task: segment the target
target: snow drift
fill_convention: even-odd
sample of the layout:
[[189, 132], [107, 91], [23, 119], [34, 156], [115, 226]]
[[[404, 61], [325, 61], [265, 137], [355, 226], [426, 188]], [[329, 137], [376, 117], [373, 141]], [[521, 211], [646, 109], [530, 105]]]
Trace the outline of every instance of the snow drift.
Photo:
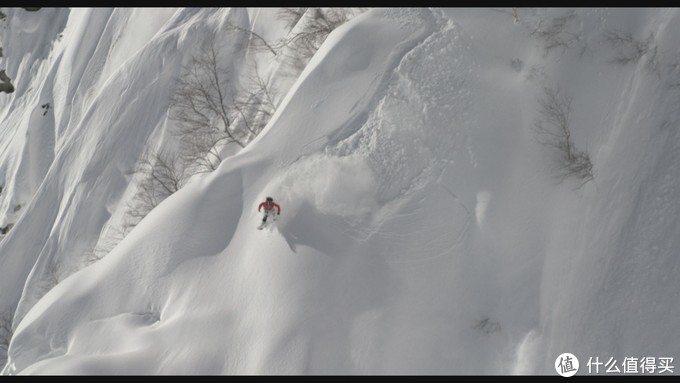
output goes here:
[[[167, 96], [188, 49], [207, 33], [217, 33], [228, 19], [252, 24], [255, 10], [77, 10], [24, 14], [12, 9], [7, 22], [35, 27], [2, 34], [8, 73], [16, 73], [16, 92], [2, 98], [2, 211], [7, 221], [17, 203], [22, 205], [20, 219], [0, 244], [2, 306], [17, 305], [5, 374], [554, 374], [555, 357], [566, 351], [578, 356], [585, 374], [587, 358], [672, 357], [680, 353], [672, 326], [680, 311], [675, 303], [678, 281], [680, 142], [678, 131], [677, 41], [680, 35], [677, 9], [522, 9], [518, 12], [490, 9], [373, 9], [334, 30], [287, 93], [264, 131], [247, 147], [164, 201], [103, 259], [68, 276], [42, 296], [41, 282], [54, 266], [74, 271], [85, 251], [95, 245], [105, 225], [115, 214], [130, 182], [129, 172], [145, 146], [159, 142], [167, 124]], [[595, 180], [582, 185], [575, 179], [555, 180], [551, 149], [537, 143], [533, 126], [539, 115], [538, 101], [545, 86], [556, 86], [573, 98], [570, 126], [574, 145], [587, 150], [595, 166]], [[613, 30], [648, 42], [647, 50], [625, 65], [614, 61], [630, 48], [604, 38]], [[257, 204], [269, 194], [283, 207], [280, 220], [268, 230], [258, 232]], [[562, 25], [561, 45], [552, 46], [536, 25]], [[39, 51], [33, 41], [53, 41], [53, 49]], [[53, 108], [46, 116], [36, 107], [48, 99]]]

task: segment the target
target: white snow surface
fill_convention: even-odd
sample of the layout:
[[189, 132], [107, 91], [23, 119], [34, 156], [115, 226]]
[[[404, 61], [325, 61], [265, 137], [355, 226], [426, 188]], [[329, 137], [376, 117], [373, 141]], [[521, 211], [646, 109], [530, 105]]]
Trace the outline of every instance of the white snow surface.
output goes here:
[[[275, 114], [260, 136], [208, 174], [197, 177], [164, 201], [102, 259], [86, 266], [85, 258], [119, 220], [133, 189], [132, 171], [145, 148], [162, 146], [170, 125], [168, 102], [181, 68], [208, 36], [217, 35], [236, 74], [246, 69], [244, 34], [225, 32], [228, 20], [273, 39], [286, 33], [274, 9], [44, 8], [32, 13], [19, 8], [0, 8], [7, 18], [0, 20], [1, 64], [17, 91], [0, 95], [0, 226], [15, 224], [0, 241], [0, 309], [11, 312], [13, 334], [7, 350], [0, 346], [2, 374], [556, 374], [555, 358], [566, 351], [577, 355], [584, 375], [588, 358], [613, 359], [680, 357], [680, 340], [677, 329], [680, 257], [680, 12], [674, 8], [583, 8], [517, 9], [466, 8], [382, 8], [369, 10], [333, 31], [295, 82], [280, 73], [280, 61], [259, 52], [259, 64], [285, 89]], [[533, 128], [545, 85], [572, 97], [570, 124], [574, 145], [588, 152], [594, 165], [594, 180], [581, 185], [578, 179], [558, 180], [553, 164], [554, 151], [538, 142]], [[633, 45], [612, 45], [604, 37], [611, 31], [628, 34], [646, 48], [638, 59], [624, 65], [612, 62], [619, 54], [633, 51]], [[257, 205], [269, 194], [283, 207], [278, 222], [259, 232]], [[549, 50], [537, 30], [563, 20], [562, 45]]]

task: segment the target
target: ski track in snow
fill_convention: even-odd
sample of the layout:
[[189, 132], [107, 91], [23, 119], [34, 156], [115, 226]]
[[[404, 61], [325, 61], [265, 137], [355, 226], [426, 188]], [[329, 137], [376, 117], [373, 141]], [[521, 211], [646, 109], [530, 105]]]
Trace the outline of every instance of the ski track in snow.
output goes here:
[[[325, 148], [328, 154], [339, 156], [358, 155], [366, 159], [375, 176], [378, 187], [375, 199], [381, 211], [374, 212], [373, 221], [364, 230], [381, 242], [389, 237], [396, 246], [413, 250], [402, 252], [409, 255], [405, 259], [395, 258], [390, 261], [399, 262], [418, 260], [422, 255], [435, 253], [437, 257], [448, 254], [459, 241], [470, 220], [468, 209], [449, 195], [431, 191], [422, 196], [424, 189], [440, 176], [444, 169], [451, 164], [464, 134], [464, 112], [469, 104], [464, 76], [458, 73], [466, 73], [470, 64], [466, 62], [463, 48], [459, 42], [455, 24], [444, 25], [442, 18], [429, 13], [424, 16], [432, 25], [427, 37], [405, 53], [384, 87], [383, 94], [360, 129], [334, 146]], [[417, 197], [441, 199], [440, 205], [449, 212], [408, 207], [408, 213], [399, 213], [400, 208]], [[415, 222], [420, 219], [441, 222], [426, 230], [420, 230]], [[431, 84], [448, 84], [443, 93], [442, 87]], [[395, 254], [394, 250], [383, 250], [384, 254]]]

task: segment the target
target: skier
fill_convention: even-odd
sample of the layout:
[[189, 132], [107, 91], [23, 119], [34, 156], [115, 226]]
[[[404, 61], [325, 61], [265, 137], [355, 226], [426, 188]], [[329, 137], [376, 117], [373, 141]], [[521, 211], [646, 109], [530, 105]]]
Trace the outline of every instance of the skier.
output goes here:
[[[273, 201], [273, 198], [268, 196], [265, 201], [259, 204], [258, 211], [259, 213], [264, 207], [264, 215], [262, 220], [262, 224], [257, 229], [262, 229], [265, 225], [269, 216], [270, 215], [274, 215], [274, 207], [277, 211], [276, 216], [280, 215], [280, 211], [281, 209], [279, 205]], [[275, 220], [277, 217], [272, 218]]]

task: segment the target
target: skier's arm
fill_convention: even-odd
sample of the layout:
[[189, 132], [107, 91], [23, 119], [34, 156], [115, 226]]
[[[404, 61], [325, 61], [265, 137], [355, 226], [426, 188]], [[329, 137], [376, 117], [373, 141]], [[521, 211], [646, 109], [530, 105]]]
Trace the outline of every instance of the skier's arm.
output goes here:
[[277, 215], [280, 215], [280, 211], [281, 211], [280, 205], [279, 205], [275, 203], [274, 205], [277, 209]]
[[260, 212], [262, 207], [263, 207], [264, 203], [265, 202], [261, 203], [258, 207], [258, 212]]

